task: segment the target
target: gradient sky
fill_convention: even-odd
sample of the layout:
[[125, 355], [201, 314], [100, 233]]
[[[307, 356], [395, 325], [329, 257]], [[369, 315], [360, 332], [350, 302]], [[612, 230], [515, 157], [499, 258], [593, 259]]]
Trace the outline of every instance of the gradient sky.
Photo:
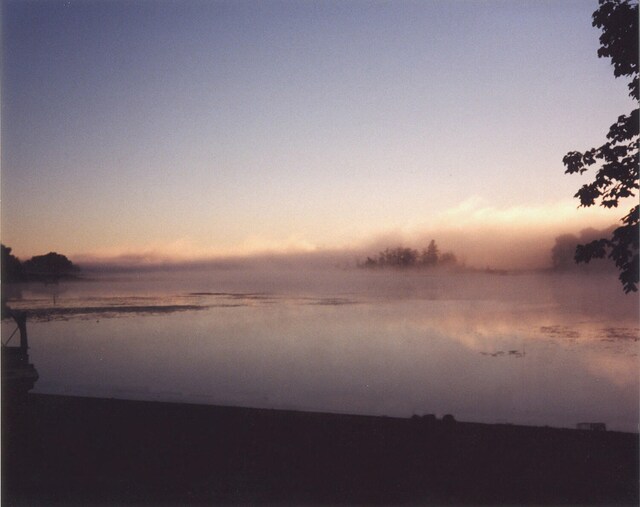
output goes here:
[[353, 247], [385, 234], [453, 230], [469, 233], [483, 226], [524, 231], [533, 228], [554, 233], [613, 223], [624, 214], [577, 209], [573, 195], [584, 179], [564, 174], [562, 158], [567, 151], [601, 145], [610, 124], [632, 108], [624, 81], [614, 79], [609, 61], [597, 58], [599, 31], [590, 25], [597, 1], [302, 1], [46, 1], [2, 2], [2, 241], [23, 258], [53, 250], [73, 256], [105, 256], [141, 252], [197, 257], [301, 249]]

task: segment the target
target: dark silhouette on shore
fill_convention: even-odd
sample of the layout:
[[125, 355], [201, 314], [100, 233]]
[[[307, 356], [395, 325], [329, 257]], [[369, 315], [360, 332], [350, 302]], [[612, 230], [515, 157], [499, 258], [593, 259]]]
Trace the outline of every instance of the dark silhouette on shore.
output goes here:
[[15, 330], [8, 336], [3, 336], [1, 345], [2, 383], [2, 398], [12, 404], [22, 404], [27, 393], [33, 388], [38, 378], [38, 374], [33, 364], [29, 363], [27, 327], [27, 313], [23, 311], [13, 310], [2, 301], [2, 319], [13, 319], [16, 326]]
[[75, 265], [65, 256], [55, 252], [51, 252], [45, 255], [35, 256], [24, 262], [24, 269], [29, 280], [44, 280], [55, 281], [59, 279], [73, 277], [79, 273], [79, 268]]
[[[583, 185], [575, 195], [580, 201], [580, 206], [587, 207], [597, 204], [606, 208], [617, 207], [621, 199], [636, 196], [639, 185], [638, 165], [639, 109], [635, 108], [630, 114], [619, 116], [617, 122], [610, 127], [606, 141], [602, 146], [582, 152], [571, 151], [563, 159], [567, 174], [583, 174], [591, 168], [597, 169], [594, 180], [590, 183]], [[637, 104], [640, 99], [638, 67], [638, 3], [625, 0], [600, 0], [599, 8], [593, 13], [593, 26], [602, 29], [598, 56], [611, 58], [615, 77], [629, 77], [629, 95]], [[640, 212], [637, 203], [621, 220], [622, 224], [609, 235], [578, 246], [575, 252], [575, 260], [579, 263], [607, 257], [613, 260], [620, 273], [619, 278], [626, 293], [637, 291], [639, 276], [639, 249], [640, 233], [639, 222]]]
[[55, 282], [61, 279], [75, 278], [80, 272], [80, 268], [72, 262], [64, 255], [53, 252], [43, 255], [35, 256], [26, 261], [22, 262], [15, 256], [11, 253], [13, 249], [1, 244], [1, 250], [2, 282], [9, 283], [32, 281]]
[[627, 433], [464, 423], [448, 415], [439, 420], [433, 415], [408, 419], [164, 403], [67, 397], [30, 394], [26, 405], [3, 410], [2, 505], [116, 505], [133, 504], [168, 505], [257, 504], [432, 504], [459, 504], [638, 505], [638, 435]]
[[11, 283], [15, 282], [26, 281], [26, 275], [22, 264], [18, 258], [12, 254], [12, 248], [5, 246], [3, 243], [0, 247], [1, 251], [0, 266], [1, 270], [0, 279], [3, 283]]

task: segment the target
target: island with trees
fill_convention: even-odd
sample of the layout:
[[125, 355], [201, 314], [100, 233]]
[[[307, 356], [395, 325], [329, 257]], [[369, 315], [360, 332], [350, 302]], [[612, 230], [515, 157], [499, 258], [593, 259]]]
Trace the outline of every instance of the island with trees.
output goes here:
[[358, 267], [371, 269], [378, 268], [394, 268], [398, 269], [417, 268], [426, 268], [445, 267], [450, 268], [458, 266], [458, 262], [456, 256], [451, 252], [440, 253], [439, 248], [434, 240], [431, 240], [428, 246], [421, 251], [415, 249], [404, 247], [388, 248], [381, 252], [375, 257], [368, 256], [364, 262], [357, 262]]

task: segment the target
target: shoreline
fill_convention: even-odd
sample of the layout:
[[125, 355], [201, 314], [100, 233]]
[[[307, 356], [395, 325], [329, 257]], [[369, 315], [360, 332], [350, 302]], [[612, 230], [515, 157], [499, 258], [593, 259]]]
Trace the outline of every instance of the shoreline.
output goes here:
[[[142, 390], [100, 391], [91, 392], [87, 390], [70, 391], [38, 391], [37, 386], [27, 394], [30, 399], [36, 397], [82, 400], [99, 400], [128, 403], [151, 404], [155, 406], [163, 405], [188, 407], [208, 407], [221, 410], [242, 410], [260, 412], [290, 414], [307, 414], [311, 416], [366, 418], [405, 421], [410, 421], [414, 424], [428, 424], [432, 422], [441, 423], [443, 418], [449, 415], [454, 418], [454, 423], [465, 426], [469, 425], [486, 427], [501, 428], [542, 429], [564, 431], [588, 431], [578, 428], [578, 424], [604, 424], [606, 433], [616, 433], [640, 436], [640, 425], [637, 431], [616, 428], [612, 428], [609, 423], [591, 422], [584, 423], [580, 421], [570, 426], [553, 425], [553, 423], [541, 422], [540, 424], [523, 422], [513, 422], [507, 419], [493, 420], [475, 420], [457, 419], [456, 414], [449, 414], [425, 413], [406, 415], [373, 414], [364, 412], [351, 412], [344, 410], [331, 411], [315, 408], [309, 405], [305, 406], [296, 406], [289, 404], [267, 406], [239, 404], [232, 401], [228, 401], [201, 396], [192, 398], [183, 396], [180, 392], [162, 392], [156, 393], [152, 396], [145, 396], [146, 391]], [[162, 394], [169, 394], [165, 398]], [[489, 355], [481, 352], [480, 355]]]
[[320, 504], [603, 504], [638, 505], [638, 433], [462, 422], [428, 417], [404, 419], [399, 418], [162, 402], [29, 394], [22, 405], [3, 397], [2, 426], [2, 500], [8, 505], [129, 505], [133, 504], [168, 505], [231, 503]]

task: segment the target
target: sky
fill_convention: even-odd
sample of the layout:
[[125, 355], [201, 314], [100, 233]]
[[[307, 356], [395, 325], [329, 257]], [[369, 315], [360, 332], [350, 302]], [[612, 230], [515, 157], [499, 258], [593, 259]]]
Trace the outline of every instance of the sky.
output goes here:
[[[148, 1], [3, 1], [2, 6], [2, 161], [1, 182], [2, 242], [21, 258], [56, 251], [81, 260], [129, 257], [182, 260], [279, 252], [351, 251], [398, 242], [416, 247], [428, 237], [481, 265], [496, 263], [496, 251], [527, 251], [537, 245], [538, 258], [501, 263], [510, 267], [528, 267], [548, 263], [548, 250], [557, 234], [609, 226], [624, 216], [624, 210], [579, 209], [574, 194], [587, 177], [565, 175], [562, 159], [567, 152], [601, 145], [615, 118], [632, 110], [625, 81], [614, 79], [610, 61], [597, 57], [599, 31], [590, 25], [597, 1], [575, 0], [270, 1]], [[490, 249], [483, 239], [492, 236]]]

